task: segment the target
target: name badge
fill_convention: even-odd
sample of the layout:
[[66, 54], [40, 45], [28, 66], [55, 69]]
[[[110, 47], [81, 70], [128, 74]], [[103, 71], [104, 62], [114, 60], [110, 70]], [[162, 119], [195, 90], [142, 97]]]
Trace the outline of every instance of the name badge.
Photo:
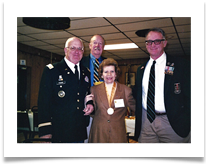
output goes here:
[[66, 81], [59, 81], [61, 82], [57, 82], [56, 85], [62, 85], [66, 84]]
[[122, 99], [116, 99], [114, 100], [115, 108], [124, 107], [125, 107], [124, 102], [124, 100]]

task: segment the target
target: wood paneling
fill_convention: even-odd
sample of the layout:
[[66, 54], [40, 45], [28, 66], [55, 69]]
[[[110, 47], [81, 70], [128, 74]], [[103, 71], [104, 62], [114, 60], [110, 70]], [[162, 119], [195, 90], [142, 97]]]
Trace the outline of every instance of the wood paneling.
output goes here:
[[125, 76], [126, 72], [128, 72], [135, 73], [136, 75], [137, 70], [140, 65], [148, 60], [148, 58], [143, 58], [141, 59], [135, 59], [123, 60], [119, 60], [117, 61], [120, 69], [121, 71], [121, 73], [118, 79], [119, 82], [123, 84], [127, 83], [126, 82], [126, 74]]
[[[51, 53], [28, 46], [22, 44], [18, 44], [17, 59], [17, 65], [21, 64], [20, 63], [20, 59], [25, 60], [26, 60], [26, 66], [30, 67], [31, 69], [31, 73], [30, 77], [31, 81], [30, 88], [30, 108], [34, 107], [32, 106], [37, 106], [38, 94], [39, 90], [39, 86], [42, 74], [44, 68], [47, 64], [51, 63]], [[52, 63], [54, 63], [59, 61], [65, 56], [55, 55], [57, 54], [52, 54]]]

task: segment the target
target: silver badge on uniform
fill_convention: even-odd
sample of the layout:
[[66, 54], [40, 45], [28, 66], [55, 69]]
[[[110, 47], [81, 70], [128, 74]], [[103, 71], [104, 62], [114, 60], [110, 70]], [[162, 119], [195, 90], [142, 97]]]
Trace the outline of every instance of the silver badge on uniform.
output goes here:
[[62, 90], [58, 92], [58, 96], [61, 98], [63, 98], [65, 96], [65, 92]]
[[175, 90], [174, 91], [175, 94], [180, 94], [181, 92], [181, 90], [180, 83], [175, 83], [174, 86]]

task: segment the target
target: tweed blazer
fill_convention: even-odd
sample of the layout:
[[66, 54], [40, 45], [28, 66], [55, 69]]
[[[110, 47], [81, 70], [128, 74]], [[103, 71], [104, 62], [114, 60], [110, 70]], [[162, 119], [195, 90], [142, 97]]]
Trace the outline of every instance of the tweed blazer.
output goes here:
[[[126, 133], [125, 120], [125, 115], [127, 111], [127, 106], [131, 110], [135, 111], [135, 101], [133, 97], [131, 88], [130, 88], [123, 84], [121, 84], [117, 82], [117, 86], [116, 90], [111, 106], [114, 109], [114, 113], [110, 116], [107, 112], [108, 107], [109, 109], [109, 105], [106, 92], [104, 83], [91, 87], [91, 92], [94, 96], [94, 101], [95, 113], [91, 128], [89, 139], [89, 142], [96, 143], [126, 143], [127, 141]], [[123, 100], [124, 104], [124, 107], [120, 107], [116, 108], [115, 105], [114, 100], [119, 100]]]

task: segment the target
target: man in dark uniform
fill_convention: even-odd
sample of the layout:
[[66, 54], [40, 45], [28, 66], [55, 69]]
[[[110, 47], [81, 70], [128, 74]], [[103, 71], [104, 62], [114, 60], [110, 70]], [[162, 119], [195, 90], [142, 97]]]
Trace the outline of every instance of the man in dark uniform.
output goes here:
[[65, 58], [61, 61], [52, 65], [52, 64], [47, 65], [44, 69], [40, 85], [39, 92], [38, 102], [39, 122], [39, 134], [40, 138], [51, 138], [53, 143], [82, 143], [87, 137], [87, 133], [86, 128], [89, 123], [89, 114], [94, 110], [92, 101], [88, 101], [85, 105], [85, 96], [90, 93], [90, 73], [80, 62], [83, 56], [84, 48], [83, 43], [80, 39], [76, 37], [72, 37], [67, 40], [64, 48], [65, 54]]

